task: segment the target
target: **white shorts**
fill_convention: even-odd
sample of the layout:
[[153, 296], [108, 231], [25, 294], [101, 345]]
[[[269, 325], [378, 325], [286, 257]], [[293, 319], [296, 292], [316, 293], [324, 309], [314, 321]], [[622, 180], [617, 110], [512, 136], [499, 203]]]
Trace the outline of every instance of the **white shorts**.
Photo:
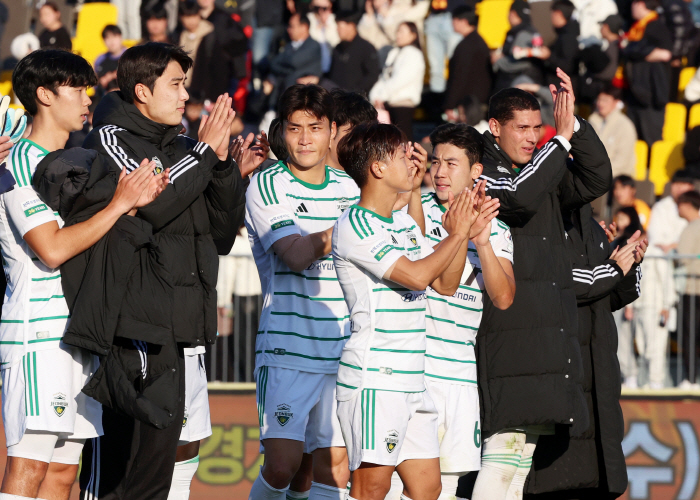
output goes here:
[[20, 442], [26, 430], [45, 431], [58, 434], [60, 439], [86, 439], [102, 435], [102, 405], [80, 392], [98, 367], [99, 361], [97, 357], [85, 350], [60, 343], [59, 348], [28, 353], [20, 359], [2, 370], [2, 413], [7, 446], [11, 446]]
[[256, 373], [256, 390], [260, 428], [261, 452], [264, 452], [262, 441], [269, 438], [281, 438], [304, 442], [304, 453], [310, 453], [317, 449], [332, 447], [344, 447], [345, 445], [336, 413], [336, 374], [311, 373], [277, 367], [262, 366]]
[[201, 440], [212, 435], [208, 395], [206, 370], [204, 364], [204, 354], [190, 354], [185, 353], [185, 405], [183, 423], [178, 446]]
[[28, 459], [50, 463], [57, 463], [73, 465], [79, 464], [85, 439], [59, 439], [59, 434], [40, 431], [27, 430], [19, 443], [9, 446], [7, 452], [8, 457], [14, 457]]
[[437, 411], [427, 391], [419, 393], [409, 393], [364, 389], [350, 400], [338, 402], [338, 416], [347, 448], [350, 470], [354, 471], [364, 462], [381, 465], [396, 466], [405, 460], [438, 458], [440, 454], [438, 438], [438, 418]]
[[459, 473], [479, 470], [481, 463], [481, 445], [480, 412], [478, 388], [473, 386], [455, 384], [426, 380], [426, 387], [438, 411], [438, 436], [440, 443], [440, 468], [442, 473]]

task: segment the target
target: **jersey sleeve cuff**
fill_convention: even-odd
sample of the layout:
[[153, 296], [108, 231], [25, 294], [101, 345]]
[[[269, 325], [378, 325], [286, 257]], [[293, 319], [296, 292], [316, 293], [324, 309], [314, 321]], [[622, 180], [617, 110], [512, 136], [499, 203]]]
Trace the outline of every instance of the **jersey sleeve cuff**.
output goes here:
[[561, 135], [557, 135], [552, 139], [557, 141], [568, 153], [571, 149], [571, 145], [569, 141], [562, 136]]

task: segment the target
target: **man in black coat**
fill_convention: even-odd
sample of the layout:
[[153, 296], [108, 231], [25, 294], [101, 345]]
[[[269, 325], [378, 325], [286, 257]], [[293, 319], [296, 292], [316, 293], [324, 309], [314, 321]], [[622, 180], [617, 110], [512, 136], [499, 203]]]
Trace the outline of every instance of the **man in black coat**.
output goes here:
[[569, 0], [556, 0], [551, 7], [551, 20], [556, 32], [556, 39], [550, 47], [543, 47], [539, 56], [543, 61], [546, 84], [558, 84], [558, 79], [556, 73], [557, 67], [570, 75], [576, 75], [578, 71], [578, 38], [580, 31], [578, 22], [572, 18], [575, 8], [574, 4]]
[[447, 114], [451, 121], [456, 121], [455, 110], [470, 95], [476, 97], [482, 105], [488, 102], [492, 84], [492, 69], [489, 49], [482, 37], [477, 32], [477, 18], [474, 8], [466, 4], [455, 8], [452, 17], [453, 29], [463, 38], [456, 47], [449, 63], [449, 75], [444, 105]]
[[[199, 131], [199, 143], [180, 135], [182, 116], [188, 95], [184, 88], [185, 74], [193, 62], [183, 50], [168, 44], [149, 43], [126, 50], [122, 56], [117, 76], [121, 91], [108, 94], [98, 105], [93, 119], [94, 129], [85, 140], [84, 147], [98, 151], [119, 169], [130, 171], [145, 157], [155, 161], [158, 170], [170, 168], [170, 183], [157, 200], [135, 214], [152, 226], [153, 238], [172, 281], [174, 308], [171, 327], [176, 345], [161, 346], [156, 342], [123, 343], [123, 350], [140, 351], [144, 379], [134, 381], [135, 385], [147, 385], [160, 353], [175, 348], [179, 357], [180, 401], [174, 423], [161, 430], [105, 408], [103, 415], [104, 436], [87, 444], [83, 456], [87, 465], [81, 472], [81, 491], [100, 499], [159, 500], [167, 499], [176, 460], [181, 463], [198, 455], [199, 441], [177, 449], [186, 401], [184, 391], [185, 375], [198, 377], [192, 381], [202, 381], [197, 369], [185, 374], [185, 357], [192, 358], [197, 366], [206, 345], [214, 344], [216, 337], [216, 288], [218, 257], [230, 251], [243, 218], [246, 184], [236, 163], [231, 161], [228, 151], [230, 128], [234, 115], [228, 95], [220, 96], [211, 115]], [[188, 406], [189, 420], [208, 417], [208, 408], [195, 408]]]
[[[582, 386], [583, 371], [577, 331], [576, 300], [561, 211], [577, 209], [607, 192], [612, 180], [611, 166], [604, 147], [592, 128], [583, 120], [573, 116], [574, 97], [570, 78], [559, 70], [562, 88], [559, 92], [551, 85], [557, 135], [534, 154], [542, 124], [539, 103], [530, 93], [516, 89], [506, 89], [491, 97], [489, 109], [489, 131], [484, 133], [485, 146], [482, 178], [487, 181], [488, 194], [501, 200], [499, 218], [511, 227], [514, 244], [515, 298], [512, 306], [504, 311], [498, 310], [487, 298], [477, 340], [477, 363], [482, 404], [482, 430], [484, 438], [482, 465], [474, 490], [473, 500], [502, 498], [495, 490], [504, 482], [507, 487], [522, 488], [539, 434], [553, 433], [555, 423], [570, 426], [572, 435], [580, 435], [589, 427], [589, 418]], [[496, 456], [503, 454], [514, 455], [506, 468]], [[567, 161], [571, 153], [574, 159], [571, 163]]]
[[621, 379], [617, 353], [618, 336], [612, 313], [637, 299], [640, 293], [641, 269], [639, 265], [646, 250], [647, 242], [635, 235], [626, 246], [610, 255], [609, 240], [606, 233], [592, 217], [591, 205], [585, 205], [582, 209], [563, 212], [567, 246], [573, 267], [573, 280], [578, 302], [578, 330], [584, 376], [583, 386], [589, 413], [589, 427], [581, 436], [571, 437], [568, 426], [557, 425], [555, 435], [541, 436], [538, 441], [526, 490], [528, 500], [546, 500], [613, 499], [623, 494], [627, 486], [627, 474], [622, 442], [624, 435], [624, 419], [619, 403]]
[[357, 25], [361, 14], [346, 11], [336, 14], [336, 21], [339, 35], [341, 42], [333, 49], [331, 67], [327, 77], [336, 85], [345, 90], [362, 93], [367, 95], [379, 77], [380, 67], [376, 50], [373, 45], [359, 36], [357, 32]]

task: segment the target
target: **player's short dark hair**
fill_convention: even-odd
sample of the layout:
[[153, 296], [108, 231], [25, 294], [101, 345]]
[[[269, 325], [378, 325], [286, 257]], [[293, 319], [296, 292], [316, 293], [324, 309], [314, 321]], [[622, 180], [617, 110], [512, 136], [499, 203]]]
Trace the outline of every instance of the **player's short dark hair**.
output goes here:
[[12, 74], [12, 83], [14, 92], [26, 110], [29, 115], [35, 115], [38, 110], [36, 92], [39, 87], [43, 87], [56, 94], [59, 86], [79, 87], [86, 86], [93, 86], [97, 84], [97, 79], [94, 71], [90, 64], [82, 57], [67, 51], [52, 49], [40, 49], [29, 54], [19, 61]]
[[680, 195], [677, 202], [678, 205], [685, 203], [690, 204], [697, 210], [700, 210], [700, 193], [697, 191], [689, 191]]
[[489, 102], [488, 117], [489, 119], [493, 118], [503, 125], [513, 119], [516, 111], [530, 110], [537, 111], [541, 109], [538, 100], [531, 94], [523, 90], [516, 88], [507, 88], [498, 92], [491, 97]]
[[339, 88], [331, 90], [335, 106], [334, 120], [338, 128], [349, 124], [354, 127], [362, 123], [369, 123], [376, 122], [378, 115], [377, 111], [371, 103], [360, 93], [347, 91]]
[[282, 121], [288, 120], [295, 111], [306, 111], [319, 119], [328, 118], [329, 124], [334, 121], [335, 107], [334, 101], [329, 91], [320, 86], [311, 84], [295, 84], [286, 89], [280, 98], [278, 104], [278, 115]]
[[430, 135], [430, 139], [433, 151], [438, 144], [450, 144], [462, 149], [469, 160], [470, 165], [481, 162], [484, 150], [482, 136], [472, 127], [465, 124], [456, 124], [448, 123], [438, 126]]
[[153, 92], [156, 80], [161, 76], [171, 61], [176, 61], [181, 67], [183, 72], [187, 72], [194, 62], [183, 49], [166, 43], [148, 42], [148, 43], [132, 47], [126, 50], [120, 58], [117, 73], [117, 78], [121, 92], [127, 102], [133, 103], [135, 99], [135, 86], [140, 83], [147, 87]]
[[274, 118], [271, 122], [269, 127], [268, 138], [271, 150], [278, 160], [285, 161], [289, 155], [286, 144], [284, 140], [284, 136], [282, 128], [282, 120], [278, 118]]
[[562, 13], [568, 22], [570, 20], [575, 10], [575, 5], [569, 0], [555, 0], [551, 6], [551, 11], [558, 11]]
[[599, 93], [600, 94], [610, 95], [612, 97], [616, 100], [622, 100], [623, 94], [621, 89], [614, 86], [611, 82], [607, 82], [603, 87]]
[[346, 173], [351, 176], [360, 189], [367, 183], [370, 167], [374, 162], [386, 160], [393, 157], [400, 146], [407, 141], [402, 131], [394, 125], [375, 123], [364, 123], [357, 126], [339, 142], [337, 152], [340, 165], [344, 168]]
[[618, 183], [622, 186], [626, 186], [634, 188], [636, 188], [636, 184], [634, 179], [631, 176], [624, 174], [618, 176], [613, 179], [613, 185], [617, 184]]
[[455, 19], [467, 20], [470, 26], [476, 26], [478, 19], [475, 10], [472, 6], [468, 5], [460, 5], [454, 9], [452, 14], [452, 18]]
[[120, 28], [116, 25], [107, 25], [103, 30], [101, 35], [103, 40], [108, 36], [106, 35], [112, 34], [110, 35], [122, 36], [122, 32]]
[[200, 8], [197, 2], [193, 0], [188, 0], [179, 3], [178, 10], [178, 16], [191, 16], [200, 15]]

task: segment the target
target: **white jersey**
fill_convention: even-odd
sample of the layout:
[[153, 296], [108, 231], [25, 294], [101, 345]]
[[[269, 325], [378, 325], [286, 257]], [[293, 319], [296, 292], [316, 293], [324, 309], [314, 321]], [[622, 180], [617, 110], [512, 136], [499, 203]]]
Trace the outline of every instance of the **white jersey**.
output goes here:
[[282, 161], [253, 176], [247, 194], [245, 223], [260, 277], [264, 299], [256, 342], [256, 370], [265, 365], [318, 373], [336, 373], [344, 343], [349, 337], [349, 315], [330, 255], [322, 257], [301, 272], [293, 272], [274, 252], [272, 245], [279, 239], [296, 234], [303, 236], [329, 229], [347, 207], [359, 200], [359, 189], [353, 180], [343, 172], [326, 166], [325, 181], [320, 185], [309, 184], [295, 177]]
[[60, 228], [63, 224], [61, 218], [44, 203], [32, 187], [31, 180], [37, 165], [48, 152], [29, 140], [21, 139], [12, 149], [7, 159], [7, 168], [12, 174], [17, 184], [12, 190], [0, 195], [0, 243], [7, 284], [0, 323], [0, 361], [5, 368], [28, 352], [58, 348], [69, 320], [69, 312], [62, 290], [60, 270], [48, 268], [37, 258], [23, 238], [26, 233], [40, 225], [56, 221]]
[[[441, 381], [463, 385], [477, 385], [477, 373], [474, 346], [483, 311], [483, 297], [484, 285], [479, 256], [473, 243], [469, 242], [467, 262], [457, 292], [451, 297], [442, 296], [430, 287], [427, 291], [428, 302], [426, 316], [427, 339], [426, 362], [426, 377], [435, 381]], [[433, 192], [422, 196], [422, 205], [425, 219], [426, 237], [436, 244], [443, 240], [448, 234], [442, 225], [442, 216], [445, 210], [439, 203]], [[511, 234], [507, 225], [497, 219], [493, 219], [490, 240], [495, 255], [513, 262], [513, 246]]]
[[393, 212], [392, 218], [385, 218], [355, 204], [337, 220], [333, 235], [333, 256], [337, 275], [350, 311], [352, 335], [343, 350], [338, 373], [337, 400], [342, 401], [350, 399], [356, 391], [363, 389], [388, 390], [402, 392], [420, 392], [425, 390], [424, 375], [426, 344], [425, 314], [426, 306], [426, 291], [411, 291], [395, 283], [381, 278], [402, 255], [414, 261], [424, 258], [434, 251], [410, 216], [400, 211]]

